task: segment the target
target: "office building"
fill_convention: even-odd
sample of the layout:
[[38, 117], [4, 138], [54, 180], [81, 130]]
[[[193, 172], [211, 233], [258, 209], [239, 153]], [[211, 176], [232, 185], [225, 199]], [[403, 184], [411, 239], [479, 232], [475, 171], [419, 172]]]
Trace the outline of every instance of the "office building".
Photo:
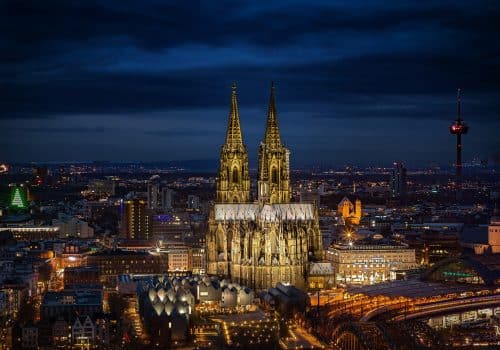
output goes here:
[[171, 188], [163, 187], [161, 191], [161, 196], [162, 208], [165, 210], [171, 210], [173, 207], [173, 198], [174, 192]]
[[147, 186], [147, 208], [155, 210], [161, 208], [160, 201], [161, 201], [160, 192], [160, 179], [159, 175], [153, 175], [149, 180]]
[[64, 279], [64, 285], [79, 284], [87, 285], [98, 284], [99, 282], [99, 271], [97, 266], [80, 266], [76, 267], [65, 267], [64, 272], [63, 281]]
[[97, 266], [100, 274], [100, 282], [108, 286], [115, 286], [117, 282], [117, 276], [125, 274], [164, 274], [167, 270], [167, 263], [166, 254], [159, 254], [142, 251], [134, 251], [118, 250], [116, 249], [97, 252], [88, 256], [87, 259], [88, 266]]
[[146, 240], [150, 239], [149, 217], [146, 210], [146, 200], [139, 198], [134, 198], [132, 199], [124, 200], [122, 216], [120, 225], [121, 225], [120, 229], [122, 237], [129, 239], [135, 239]]
[[392, 196], [398, 198], [402, 198], [406, 196], [407, 186], [407, 182], [406, 177], [407, 171], [402, 161], [398, 161], [393, 163], [394, 167], [392, 171], [391, 178], [391, 192]]

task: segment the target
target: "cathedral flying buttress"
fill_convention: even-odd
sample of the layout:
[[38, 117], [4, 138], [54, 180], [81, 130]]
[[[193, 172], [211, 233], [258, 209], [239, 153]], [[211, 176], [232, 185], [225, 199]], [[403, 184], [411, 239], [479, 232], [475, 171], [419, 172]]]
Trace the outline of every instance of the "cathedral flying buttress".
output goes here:
[[233, 84], [231, 105], [225, 143], [222, 147], [220, 163], [217, 179], [217, 192], [216, 201], [211, 210], [206, 240], [208, 253], [208, 274], [222, 275], [257, 289], [267, 289], [274, 286], [279, 282], [288, 282], [304, 289], [306, 284], [310, 262], [322, 259], [322, 244], [317, 209], [312, 203], [291, 203], [289, 152], [282, 144], [279, 129], [276, 109], [274, 85], [272, 86], [267, 118], [265, 136], [259, 148], [258, 193], [255, 202], [250, 199], [250, 180], [248, 174], [248, 156], [242, 140], [240, 123], [236, 98], [236, 88]]

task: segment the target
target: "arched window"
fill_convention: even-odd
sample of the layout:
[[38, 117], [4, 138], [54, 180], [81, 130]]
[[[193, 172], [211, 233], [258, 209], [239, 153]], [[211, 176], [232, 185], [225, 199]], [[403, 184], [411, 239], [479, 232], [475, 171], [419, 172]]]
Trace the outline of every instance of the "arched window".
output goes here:
[[239, 181], [239, 177], [238, 170], [235, 166], [235, 168], [233, 168], [232, 178], [232, 182], [234, 183], [238, 183]]
[[278, 182], [278, 172], [276, 168], [274, 166], [272, 169], [271, 177], [271, 181], [273, 184], [277, 184]]

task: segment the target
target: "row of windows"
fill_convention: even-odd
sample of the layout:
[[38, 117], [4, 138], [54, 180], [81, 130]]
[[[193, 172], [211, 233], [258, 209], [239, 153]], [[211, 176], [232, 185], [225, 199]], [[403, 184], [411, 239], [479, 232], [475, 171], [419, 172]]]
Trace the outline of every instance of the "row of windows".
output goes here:
[[379, 268], [390, 267], [394, 265], [399, 265], [404, 263], [406, 262], [390, 262], [392, 263], [383, 264], [385, 263], [379, 264], [365, 264], [361, 263], [347, 264], [340, 266], [343, 267], [348, 268], [352, 267], [354, 268], [358, 267], [363, 266], [366, 268], [368, 267], [373, 268]]
[[130, 270], [126, 268], [127, 269], [123, 269], [117, 270], [118, 269], [103, 270], [102, 273], [106, 275], [113, 275], [125, 273], [125, 274], [132, 273], [156, 273], [161, 272], [157, 270], [159, 269], [148, 269], [146, 268], [142, 269], [138, 269]]
[[121, 263], [120, 261], [108, 260], [101, 260], [98, 262], [102, 265], [114, 265], [118, 263], [125, 264], [149, 264], [158, 262], [156, 260], [147, 259], [149, 260], [121, 260]]

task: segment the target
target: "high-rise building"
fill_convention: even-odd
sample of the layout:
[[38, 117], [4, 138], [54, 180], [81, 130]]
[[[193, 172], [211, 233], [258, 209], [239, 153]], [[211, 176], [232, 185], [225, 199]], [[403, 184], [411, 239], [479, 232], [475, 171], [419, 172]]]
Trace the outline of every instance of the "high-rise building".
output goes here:
[[164, 210], [168, 210], [172, 209], [173, 205], [172, 206], [173, 200], [173, 192], [174, 192], [171, 188], [164, 187], [161, 191], [161, 199], [162, 207]]
[[125, 200], [123, 204], [123, 212], [121, 220], [121, 235], [128, 239], [137, 239], [146, 240], [150, 239], [149, 217], [146, 211], [146, 200], [139, 198], [135, 198], [133, 199]]
[[147, 187], [147, 208], [150, 209], [158, 209], [161, 207], [160, 204], [160, 179], [159, 175], [154, 175], [149, 179]]
[[407, 171], [402, 161], [397, 161], [393, 163], [394, 167], [391, 176], [391, 193], [393, 197], [402, 198], [406, 196], [407, 183], [406, 176]]
[[246, 148], [242, 139], [236, 94], [236, 88], [233, 84], [230, 113], [225, 143], [222, 147], [219, 171], [216, 179], [217, 187], [216, 203], [211, 208], [209, 219], [209, 228], [206, 239], [208, 262], [207, 269], [209, 274], [226, 276], [234, 282], [242, 283], [255, 289], [267, 289], [273, 287], [279, 282], [287, 282], [302, 288], [306, 286], [311, 261], [322, 259], [323, 250], [317, 210], [313, 203], [290, 203], [290, 183], [289, 152], [281, 142], [276, 109], [275, 90], [272, 85], [265, 135], [259, 149], [258, 192], [258, 201], [252, 202], [250, 198], [250, 179], [248, 173], [248, 158]]

